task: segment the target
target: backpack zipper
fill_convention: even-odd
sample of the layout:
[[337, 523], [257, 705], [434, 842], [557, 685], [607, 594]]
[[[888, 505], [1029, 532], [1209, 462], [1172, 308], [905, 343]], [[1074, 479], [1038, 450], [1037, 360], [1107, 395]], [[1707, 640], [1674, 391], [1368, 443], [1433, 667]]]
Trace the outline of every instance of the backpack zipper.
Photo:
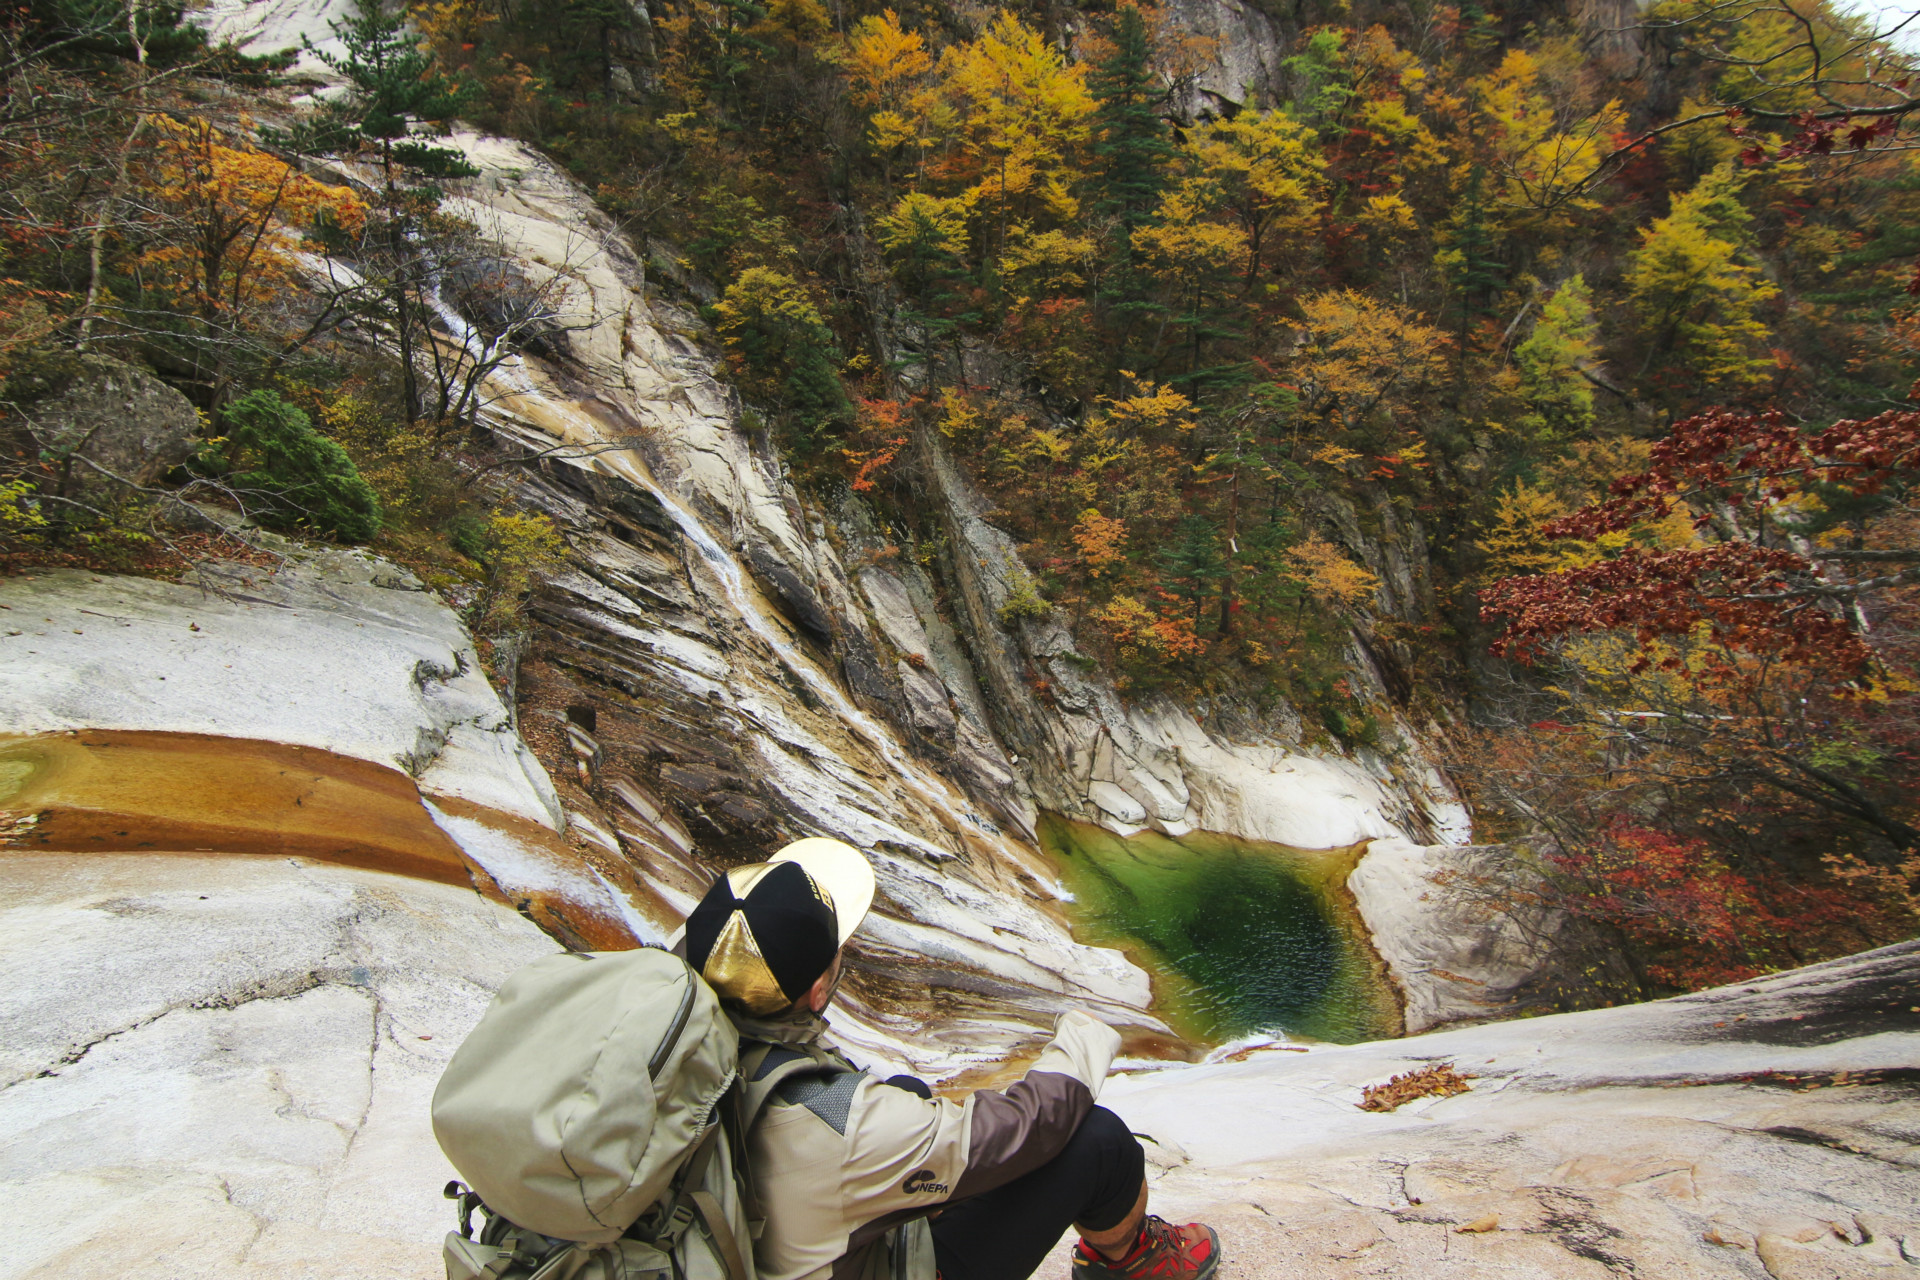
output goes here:
[[690, 1017], [695, 994], [693, 974], [689, 971], [681, 999], [668, 1032], [658, 1047], [649, 1063], [649, 1079], [657, 1080], [672, 1050], [677, 1043]]

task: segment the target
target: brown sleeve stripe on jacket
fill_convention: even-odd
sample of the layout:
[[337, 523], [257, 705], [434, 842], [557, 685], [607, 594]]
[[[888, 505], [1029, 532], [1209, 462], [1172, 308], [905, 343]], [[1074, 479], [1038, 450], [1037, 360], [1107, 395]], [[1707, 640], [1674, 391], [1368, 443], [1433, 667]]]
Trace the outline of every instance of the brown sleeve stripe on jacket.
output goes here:
[[966, 1167], [950, 1198], [961, 1199], [995, 1189], [1047, 1163], [1063, 1150], [1094, 1103], [1094, 1094], [1087, 1084], [1069, 1075], [1034, 1071], [1001, 1092], [981, 1091], [973, 1094]]

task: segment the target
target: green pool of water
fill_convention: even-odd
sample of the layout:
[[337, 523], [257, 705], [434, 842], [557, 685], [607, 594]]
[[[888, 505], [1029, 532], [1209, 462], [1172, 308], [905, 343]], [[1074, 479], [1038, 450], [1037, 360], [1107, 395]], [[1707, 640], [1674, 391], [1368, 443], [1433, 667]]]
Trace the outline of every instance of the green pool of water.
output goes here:
[[1078, 939], [1121, 948], [1150, 972], [1154, 980], [1156, 1011], [1188, 1039], [1219, 1042], [1250, 1034], [1282, 1032], [1296, 1038], [1349, 1043], [1399, 1034], [1400, 1011], [1344, 883], [1362, 850], [1307, 851], [1202, 832], [1174, 838], [1147, 831], [1125, 839], [1097, 827], [1044, 814], [1040, 826], [1041, 842], [1076, 900], [1067, 908]]

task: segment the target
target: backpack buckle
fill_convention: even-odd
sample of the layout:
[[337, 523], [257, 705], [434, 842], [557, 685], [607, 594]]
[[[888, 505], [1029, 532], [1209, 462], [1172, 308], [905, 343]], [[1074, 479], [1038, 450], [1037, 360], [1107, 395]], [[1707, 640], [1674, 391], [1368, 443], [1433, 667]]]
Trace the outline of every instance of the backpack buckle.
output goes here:
[[471, 1239], [473, 1234], [471, 1220], [475, 1207], [484, 1207], [480, 1197], [458, 1180], [448, 1181], [443, 1190], [443, 1198], [455, 1201], [456, 1215], [459, 1226], [459, 1233], [462, 1238]]
[[659, 1230], [655, 1235], [653, 1243], [664, 1252], [670, 1252], [691, 1226], [697, 1213], [688, 1196], [677, 1199], [671, 1211], [664, 1216]]

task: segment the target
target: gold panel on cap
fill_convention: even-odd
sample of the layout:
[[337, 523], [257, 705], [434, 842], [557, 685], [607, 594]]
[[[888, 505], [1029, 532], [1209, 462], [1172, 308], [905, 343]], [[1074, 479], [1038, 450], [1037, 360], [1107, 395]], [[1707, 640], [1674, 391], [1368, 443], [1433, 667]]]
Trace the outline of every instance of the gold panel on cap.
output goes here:
[[736, 909], [729, 917], [717, 938], [702, 970], [702, 976], [720, 998], [737, 1001], [749, 1015], [764, 1016], [786, 1009], [792, 1002], [781, 990], [762, 955], [742, 913]]
[[752, 889], [772, 868], [772, 864], [756, 863], [729, 869], [725, 873], [734, 896], [739, 899], [745, 899]]

